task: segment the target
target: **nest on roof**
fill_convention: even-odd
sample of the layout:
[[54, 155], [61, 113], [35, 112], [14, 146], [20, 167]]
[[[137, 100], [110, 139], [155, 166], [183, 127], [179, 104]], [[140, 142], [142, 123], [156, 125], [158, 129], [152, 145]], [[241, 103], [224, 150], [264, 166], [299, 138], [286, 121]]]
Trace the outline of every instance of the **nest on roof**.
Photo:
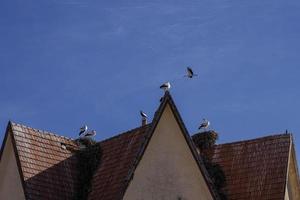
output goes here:
[[77, 144], [83, 148], [92, 146], [96, 144], [97, 143], [93, 138], [87, 137], [83, 137], [81, 138], [80, 138], [74, 141], [77, 143]]
[[221, 200], [225, 200], [227, 199], [226, 194], [223, 190], [223, 189], [226, 184], [226, 178], [224, 172], [219, 164], [211, 162], [208, 155], [205, 152], [210, 150], [215, 145], [217, 140], [218, 140], [218, 134], [216, 131], [210, 130], [198, 133], [192, 136], [193, 141], [200, 150], [200, 154], [202, 158], [203, 162], [208, 173], [218, 193]]
[[99, 143], [98, 143], [90, 138], [81, 138], [76, 141], [80, 146], [84, 147], [79, 150], [78, 150], [76, 154], [78, 161], [77, 168], [78, 166], [78, 175], [79, 187], [76, 196], [73, 198], [76, 200], [84, 200], [88, 198], [88, 194], [91, 192], [92, 180], [93, 176], [97, 169], [100, 163], [102, 152]]
[[210, 131], [206, 131], [198, 133], [194, 135], [193, 136], [193, 142], [194, 140], [196, 144], [199, 149], [202, 150], [207, 149], [213, 147], [218, 139], [218, 133], [212, 130], [208, 130]]

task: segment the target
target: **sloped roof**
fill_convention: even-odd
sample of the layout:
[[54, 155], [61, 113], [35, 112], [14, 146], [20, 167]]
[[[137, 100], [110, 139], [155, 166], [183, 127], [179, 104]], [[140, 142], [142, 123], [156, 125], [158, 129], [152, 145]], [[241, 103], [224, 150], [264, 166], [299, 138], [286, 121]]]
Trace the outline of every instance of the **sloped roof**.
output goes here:
[[[77, 144], [71, 139], [51, 133], [15, 123], [10, 123], [9, 133], [11, 131], [17, 152], [17, 158], [23, 179], [24, 190], [26, 198], [31, 200], [48, 199], [54, 200], [59, 199], [69, 200], [73, 199], [79, 185], [77, 178], [77, 162], [75, 154], [68, 150], [61, 148], [61, 142], [72, 147], [77, 147]], [[124, 187], [124, 182], [128, 176], [133, 161], [140, 149], [142, 143], [145, 139], [145, 134], [150, 124], [126, 132], [103, 141], [99, 142], [102, 153], [101, 162], [96, 172], [92, 181], [92, 190], [88, 199], [121, 199], [120, 196]]]
[[77, 187], [77, 176], [76, 163], [76, 159], [70, 151], [62, 149], [60, 143], [62, 142], [69, 145], [75, 145], [71, 139], [49, 133], [14, 123], [10, 123], [10, 128], [13, 134], [13, 142], [15, 142], [17, 158], [23, 179], [23, 183], [26, 199], [72, 199]]
[[102, 151], [102, 156], [100, 165], [94, 176], [92, 184], [92, 191], [89, 197], [90, 200], [95, 199], [103, 199], [107, 200], [114, 199], [121, 199], [124, 188], [126, 182], [129, 177], [129, 173], [132, 167], [135, 158], [140, 150], [142, 143], [145, 139], [145, 135], [150, 125], [146, 125], [132, 130], [103, 141], [99, 143]]
[[[61, 148], [61, 142], [71, 146], [76, 146], [72, 139], [13, 123], [10, 124], [17, 153], [17, 159], [19, 162], [21, 174], [25, 178], [23, 183], [26, 197], [29, 199], [41, 199], [45, 198], [58, 199], [72, 199], [75, 194], [76, 190], [79, 186], [77, 180], [76, 156], [68, 150]], [[133, 175], [134, 170], [142, 156], [147, 145], [165, 107], [168, 103], [171, 107], [176, 119], [180, 126], [191, 150], [196, 160], [200, 170], [208, 184], [209, 188], [215, 196], [212, 184], [204, 166], [201, 160], [197, 155], [194, 145], [189, 136], [170, 94], [167, 91], [156, 113], [152, 124], [140, 127], [106, 140], [100, 142], [102, 156], [99, 167], [94, 176], [92, 182], [92, 190], [89, 196], [89, 199], [115, 199], [121, 199]]]
[[217, 163], [222, 167], [226, 177], [226, 185], [225, 190], [229, 200], [242, 200], [257, 199], [261, 200], [272, 199], [284, 199], [287, 173], [288, 162], [292, 140], [292, 136], [289, 134], [281, 134], [256, 139], [231, 143], [225, 144], [215, 145], [213, 149], [206, 154], [212, 159], [212, 162]]
[[[229, 199], [233, 200], [266, 199], [283, 199], [285, 190], [285, 184], [287, 172], [288, 159], [292, 140], [290, 134], [281, 134], [245, 141], [216, 145], [211, 151], [206, 152], [213, 162], [220, 164], [225, 173], [226, 179], [226, 185], [225, 190]], [[76, 158], [70, 151], [62, 149], [60, 145], [61, 142], [71, 145], [77, 145], [70, 139], [14, 123], [11, 123], [11, 128], [17, 151], [24, 180], [25, 191], [27, 199], [72, 199], [78, 185], [77, 181]], [[132, 168], [132, 163], [135, 162], [136, 156], [140, 151], [141, 146], [151, 126], [150, 124], [132, 130], [100, 142], [102, 153], [102, 158], [100, 166], [94, 176], [91, 193], [88, 199], [119, 199], [122, 195], [123, 190], [130, 176]]]

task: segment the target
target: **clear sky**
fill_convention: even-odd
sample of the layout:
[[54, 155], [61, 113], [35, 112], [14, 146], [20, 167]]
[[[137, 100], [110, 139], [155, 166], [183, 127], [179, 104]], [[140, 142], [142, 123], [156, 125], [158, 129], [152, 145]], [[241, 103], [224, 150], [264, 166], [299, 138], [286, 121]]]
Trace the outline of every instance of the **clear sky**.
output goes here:
[[[202, 118], [209, 118], [213, 127], [220, 135], [220, 143], [258, 137], [283, 132], [287, 129], [294, 134], [298, 156], [300, 155], [300, 54], [300, 0], [235, 0], [126, 1], [60, 0], [0, 0], [0, 140], [2, 140], [8, 120], [75, 138], [81, 125], [86, 124], [92, 129], [97, 129], [97, 141], [106, 138], [140, 125], [139, 109], [144, 110], [151, 118], [159, 104], [159, 99], [163, 93], [158, 88], [164, 81], [170, 81], [173, 87], [171, 93], [190, 133], [195, 133]], [[191, 66], [199, 76], [191, 80], [183, 79], [186, 66]]]

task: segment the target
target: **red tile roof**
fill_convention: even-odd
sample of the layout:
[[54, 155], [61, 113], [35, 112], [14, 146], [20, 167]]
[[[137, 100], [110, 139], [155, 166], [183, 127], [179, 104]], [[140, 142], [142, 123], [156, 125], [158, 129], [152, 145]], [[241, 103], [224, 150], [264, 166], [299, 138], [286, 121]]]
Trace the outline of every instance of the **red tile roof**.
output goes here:
[[[13, 123], [10, 123], [13, 135], [13, 140], [15, 144], [17, 152], [17, 157], [21, 173], [26, 197], [29, 199], [71, 199], [76, 195], [76, 188], [80, 187], [77, 179], [76, 156], [68, 150], [61, 148], [61, 142], [70, 146], [77, 146], [71, 139], [27, 127]], [[208, 184], [209, 189], [214, 192], [210, 179], [201, 161], [182, 121], [170, 94], [166, 92], [158, 110], [156, 113], [152, 124], [140, 127], [127, 132], [104, 141], [100, 142], [102, 157], [98, 168], [92, 180], [92, 189], [88, 199], [103, 199], [107, 200], [114, 199], [121, 199], [133, 175], [134, 170], [142, 156], [166, 105], [169, 103], [176, 118], [179, 124], [203, 175]]]
[[107, 200], [120, 199], [125, 186], [125, 182], [126, 182], [129, 175], [129, 172], [132, 167], [135, 158], [139, 152], [142, 144], [145, 139], [145, 135], [150, 125], [146, 125], [132, 130], [119, 135], [104, 141], [100, 142], [100, 146], [102, 151], [102, 156], [101, 163], [99, 167], [94, 176], [92, 184], [92, 191], [89, 197], [90, 200], [97, 199], [103, 199]]
[[21, 168], [24, 179], [25, 194], [28, 199], [49, 199], [53, 200], [58, 199], [72, 199], [75, 193], [77, 184], [77, 177], [76, 162], [76, 158], [70, 151], [62, 149], [60, 144], [62, 142], [69, 145], [76, 145], [71, 139], [23, 126], [15, 123], [11, 123], [11, 127], [19, 161], [20, 161]]
[[[76, 147], [77, 145], [72, 139], [64, 137], [47, 132], [35, 129], [15, 123], [11, 123], [11, 128], [16, 147], [17, 153], [20, 163], [21, 170], [24, 177], [25, 196], [29, 199], [36, 200], [45, 199], [49, 199], [53, 200], [58, 199], [69, 200], [73, 199], [76, 194], [76, 188], [80, 187], [77, 181], [76, 155], [68, 150], [61, 148], [61, 143]], [[94, 176], [92, 183], [92, 190], [88, 199], [119, 199], [124, 189], [124, 182], [128, 176], [134, 160], [140, 150], [141, 144], [144, 140], [146, 131], [150, 126], [150, 124], [126, 132], [103, 141], [99, 142], [102, 153], [102, 157], [99, 167]]]
[[[291, 135], [284, 134], [272, 136], [245, 141], [216, 145], [213, 149], [207, 153], [213, 162], [220, 164], [225, 173], [226, 179], [226, 185], [225, 189], [229, 199], [234, 200], [238, 199], [241, 200], [257, 199], [261, 200], [270, 199], [283, 199], [284, 195], [288, 158], [290, 150], [291, 140]], [[18, 124], [12, 123], [13, 136], [16, 146], [24, 179], [25, 192], [28, 199], [36, 200], [39, 199], [72, 199], [76, 192], [78, 186], [76, 164], [76, 158], [72, 152], [62, 149], [60, 144], [62, 142], [68, 145], [77, 146], [71, 139], [27, 127]], [[99, 167], [94, 176], [92, 183], [92, 190], [89, 196], [89, 200], [98, 199], [103, 199], [108, 200], [121, 198], [128, 180], [132, 166], [141, 150], [141, 146], [145, 140], [146, 134], [151, 125], [147, 125], [132, 130], [100, 142], [102, 153], [102, 158]]]
[[[291, 135], [286, 134], [265, 137], [246, 141], [217, 145], [205, 154], [215, 163], [217, 163], [222, 167], [226, 177], [226, 187], [224, 188], [228, 195], [228, 199], [235, 200], [257, 199], [261, 200], [274, 199], [284, 199], [285, 188], [286, 184], [288, 160], [292, 142]], [[25, 192], [26, 198], [32, 200], [49, 199], [54, 200], [58, 199], [69, 200], [74, 199], [77, 190], [80, 186], [77, 180], [78, 176], [76, 155], [68, 149], [62, 148], [61, 143], [78, 148], [72, 139], [13, 123], [9, 123], [5, 139], [10, 132], [17, 157], [17, 162], [20, 172], [23, 177], [22, 181]], [[121, 199], [127, 187], [135, 169], [144, 153], [166, 105], [169, 104], [178, 123], [201, 172], [204, 177], [212, 195], [215, 199], [219, 198], [205, 168], [201, 157], [197, 154], [195, 146], [190, 137], [169, 92], [166, 92], [158, 109], [155, 114], [152, 124], [140, 127], [103, 141], [99, 143], [101, 148], [101, 159], [100, 164], [93, 177], [91, 192], [89, 195], [89, 200], [100, 199], [110, 200]], [[0, 159], [3, 149], [3, 144], [0, 154]]]
[[209, 176], [201, 159], [196, 152], [196, 149], [186, 129], [173, 100], [169, 92], [166, 92], [157, 111], [151, 124], [137, 128], [99, 143], [102, 151], [102, 156], [101, 163], [93, 178], [91, 194], [89, 196], [89, 200], [100, 199], [111, 200], [118, 199], [122, 199], [130, 180], [132, 179], [134, 171], [143, 155], [144, 152], [148, 144], [164, 110], [167, 104], [169, 104], [187, 142], [199, 167], [199, 169], [203, 175], [209, 189], [212, 194], [213, 198], [218, 199]]
[[211, 158], [214, 163], [221, 165], [226, 177], [226, 185], [225, 190], [229, 200], [247, 200], [251, 199], [264, 200], [270, 199], [274, 200], [276, 199], [280, 200], [284, 199], [287, 174], [287, 169], [291, 143], [292, 143], [292, 136], [288, 134], [269, 136], [252, 140], [216, 145], [213, 149], [206, 154]]
[[151, 124], [137, 128], [107, 140], [100, 142], [102, 153], [101, 163], [93, 178], [91, 194], [89, 196], [89, 200], [100, 199], [110, 200], [121, 199], [125, 192], [130, 181], [133, 177], [133, 173], [143, 155], [144, 152], [149, 142], [161, 116], [164, 110], [165, 106], [169, 103], [175, 117], [179, 124], [185, 138], [195, 158], [200, 170], [204, 177], [212, 194], [213, 198], [218, 199], [218, 197], [214, 189], [211, 181], [201, 160], [197, 154], [194, 144], [189, 136], [177, 109], [168, 91], [166, 93], [157, 111]]

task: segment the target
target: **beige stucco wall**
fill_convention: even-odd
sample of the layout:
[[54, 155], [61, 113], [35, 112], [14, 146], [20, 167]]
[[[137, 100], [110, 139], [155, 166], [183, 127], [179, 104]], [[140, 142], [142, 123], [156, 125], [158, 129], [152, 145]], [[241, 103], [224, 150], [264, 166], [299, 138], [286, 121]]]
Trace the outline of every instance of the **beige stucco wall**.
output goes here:
[[129, 185], [124, 197], [125, 200], [179, 200], [209, 200], [213, 199], [202, 175], [181, 131], [169, 106], [167, 105], [146, 150], [142, 159], [137, 167], [132, 180]]
[[296, 168], [295, 155], [293, 150], [290, 156], [290, 160], [288, 172], [288, 179], [286, 189], [285, 200], [299, 200], [300, 198], [300, 192], [299, 179]]
[[10, 135], [9, 135], [7, 139], [2, 157], [0, 164], [0, 199], [3, 200], [24, 200], [25, 198], [17, 166], [17, 164], [14, 152]]

